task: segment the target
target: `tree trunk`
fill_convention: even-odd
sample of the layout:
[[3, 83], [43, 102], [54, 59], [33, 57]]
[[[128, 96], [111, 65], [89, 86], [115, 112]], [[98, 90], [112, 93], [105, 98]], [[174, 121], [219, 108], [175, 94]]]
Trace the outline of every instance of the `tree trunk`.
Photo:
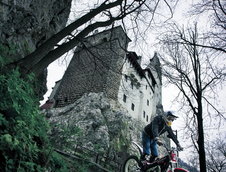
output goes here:
[[204, 138], [203, 120], [202, 115], [202, 103], [200, 103], [198, 107], [197, 119], [198, 125], [198, 140], [199, 154], [200, 170], [200, 172], [205, 172], [207, 171], [206, 166], [206, 157], [205, 153]]

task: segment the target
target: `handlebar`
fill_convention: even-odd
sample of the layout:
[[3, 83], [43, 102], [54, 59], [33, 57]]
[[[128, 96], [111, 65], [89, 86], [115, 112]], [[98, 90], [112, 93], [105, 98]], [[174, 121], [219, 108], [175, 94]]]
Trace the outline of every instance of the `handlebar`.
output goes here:
[[[181, 149], [173, 148], [170, 149], [170, 147], [169, 149], [167, 145], [163, 143], [161, 146], [162, 146], [168, 151], [166, 152], [175, 151], [183, 151]], [[134, 141], [132, 141], [132, 142], [138, 149], [140, 153], [141, 155], [143, 151], [142, 145], [141, 147], [138, 143], [137, 143]]]
[[177, 152], [182, 151], [183, 151], [183, 147], [181, 150], [178, 146], [177, 148], [172, 147], [170, 150], [170, 147], [169, 149], [167, 145], [163, 143], [163, 144], [159, 146], [163, 146], [168, 152], [171, 151], [179, 151]]

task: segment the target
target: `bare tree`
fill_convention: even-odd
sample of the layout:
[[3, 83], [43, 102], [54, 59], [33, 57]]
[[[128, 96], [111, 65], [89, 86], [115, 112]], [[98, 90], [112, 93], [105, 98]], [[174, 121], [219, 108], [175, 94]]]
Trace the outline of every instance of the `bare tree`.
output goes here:
[[[133, 27], [138, 27], [139, 21], [143, 21], [148, 22], [144, 17], [148, 14], [152, 16], [147, 24], [148, 28], [157, 8], [160, 4], [161, 0], [148, 1], [144, 0], [112, 0], [114, 1], [103, 0], [92, 4], [92, 7], [88, 6], [83, 12], [81, 16], [77, 17], [77, 19], [59, 32], [54, 35], [46, 41], [32, 53], [21, 59], [12, 63], [8, 64], [7, 67], [12, 67], [19, 66], [23, 74], [33, 72], [38, 75], [41, 72], [52, 62], [76, 46], [88, 35], [92, 32], [98, 28], [103, 28], [111, 26], [120, 21], [125, 25], [125, 18], [129, 17], [132, 22], [134, 23]], [[170, 11], [171, 10], [170, 5], [166, 0], [162, 0], [162, 2], [166, 4]], [[67, 41], [61, 41], [65, 39]]]
[[206, 148], [207, 156], [207, 169], [211, 172], [222, 172], [226, 170], [226, 144], [225, 139], [218, 138], [218, 139], [207, 144], [207, 150]]
[[164, 36], [161, 37], [161, 43], [163, 43], [163, 50], [167, 55], [161, 58], [163, 63], [163, 74], [167, 79], [168, 82], [174, 85], [178, 88], [179, 92], [177, 99], [184, 110], [187, 110], [186, 113], [187, 122], [186, 127], [189, 132], [195, 147], [199, 155], [199, 159], [200, 171], [205, 172], [206, 170], [206, 165], [205, 144], [204, 146], [205, 139], [204, 135], [205, 131], [204, 117], [206, 121], [212, 117], [208, 108], [214, 109], [213, 115], [225, 120], [225, 115], [216, 108], [214, 103], [210, 100], [216, 95], [216, 89], [225, 79], [225, 67], [219, 59], [223, 58], [207, 51], [205, 47], [196, 45], [205, 45], [205, 40], [199, 38], [196, 24], [193, 29], [191, 28], [185, 30], [174, 25]]
[[[194, 4], [192, 8], [191, 9], [190, 14], [197, 16], [197, 15], [203, 15], [208, 17], [208, 21], [210, 25], [210, 29], [208, 29], [205, 31], [207, 32], [202, 35], [206, 40], [205, 44], [197, 44], [197, 46], [200, 46], [211, 49], [215, 51], [226, 53], [225, 46], [226, 48], [226, 1], [222, 0], [199, 0], [198, 3]], [[191, 44], [192, 42], [187, 41], [187, 43]]]

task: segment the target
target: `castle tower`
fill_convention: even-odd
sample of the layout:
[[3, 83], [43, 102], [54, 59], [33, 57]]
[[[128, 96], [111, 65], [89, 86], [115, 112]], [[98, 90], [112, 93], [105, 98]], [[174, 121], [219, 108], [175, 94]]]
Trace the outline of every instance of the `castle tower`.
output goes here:
[[104, 92], [108, 97], [116, 100], [120, 83], [122, 66], [123, 66], [123, 61], [126, 55], [127, 46], [130, 40], [127, 36], [120, 25], [109, 30], [104, 31], [91, 36], [84, 39], [76, 49], [73, 57], [62, 79], [59, 83], [52, 97], [55, 101], [55, 107], [60, 107], [65, 106], [74, 102], [81, 97], [84, 93], [95, 92]]
[[154, 116], [162, 110], [158, 107], [161, 107], [161, 86], [160, 77], [156, 71], [160, 69], [156, 69], [161, 66], [156, 53], [150, 61], [150, 63], [147, 68], [143, 69], [141, 66], [141, 57], [134, 52], [128, 52], [127, 54], [125, 63], [123, 67], [122, 73], [122, 77], [119, 91], [118, 96], [118, 100], [121, 105], [126, 109], [127, 109], [129, 113], [132, 117], [142, 121], [145, 123], [149, 123]]
[[156, 107], [158, 110], [158, 107], [162, 107], [162, 70], [160, 61], [157, 53], [155, 51], [155, 53], [152, 59], [150, 59], [150, 62], [146, 69], [150, 69], [151, 70], [153, 75], [154, 75], [154, 79], [155, 78], [157, 83], [155, 87], [155, 91]]
[[150, 62], [148, 66], [147, 67], [151, 69], [151, 71], [155, 73], [157, 76], [155, 77], [159, 78], [160, 83], [162, 83], [162, 72], [160, 60], [159, 60], [157, 52], [156, 51], [152, 59], [150, 59]]

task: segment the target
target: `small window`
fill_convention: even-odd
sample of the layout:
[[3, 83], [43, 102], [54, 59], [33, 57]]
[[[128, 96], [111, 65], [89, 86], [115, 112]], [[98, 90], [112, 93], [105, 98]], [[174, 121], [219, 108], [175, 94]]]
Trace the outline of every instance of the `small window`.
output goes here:
[[133, 90], [133, 83], [131, 81], [131, 87]]
[[125, 80], [127, 83], [128, 78], [127, 74], [126, 76], [125, 74]]
[[56, 100], [55, 106], [59, 105], [59, 100]]
[[132, 102], [131, 109], [134, 111], [135, 106]]
[[105, 36], [103, 39], [103, 42], [107, 42], [107, 38]]
[[68, 98], [66, 96], [64, 99], [64, 102], [68, 102]]
[[146, 86], [146, 91], [147, 89], [147, 84]]
[[143, 118], [145, 118], [146, 114], [144, 110], [143, 113]]
[[148, 122], [148, 114], [146, 117], [146, 121]]
[[147, 104], [149, 107], [149, 100], [147, 100]]
[[123, 98], [123, 102], [126, 102], [127, 97], [124, 93]]
[[151, 76], [150, 73], [148, 73], [148, 77], [150, 80]]

